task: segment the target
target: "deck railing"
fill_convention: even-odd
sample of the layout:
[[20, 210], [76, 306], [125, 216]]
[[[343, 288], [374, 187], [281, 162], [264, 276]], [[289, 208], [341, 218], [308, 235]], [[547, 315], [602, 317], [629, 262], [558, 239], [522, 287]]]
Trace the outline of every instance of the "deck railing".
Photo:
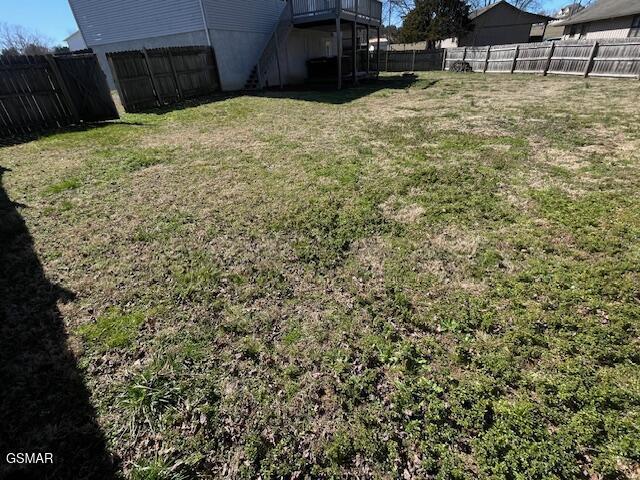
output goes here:
[[365, 20], [374, 20], [381, 21], [382, 17], [382, 2], [378, 0], [292, 0], [292, 9], [294, 17], [304, 17], [321, 15], [333, 13], [337, 13], [337, 7], [340, 5], [343, 11], [353, 14], [357, 13], [358, 17]]
[[337, 4], [335, 0], [292, 0], [293, 15], [294, 17], [301, 16], [317, 15], [335, 12]]

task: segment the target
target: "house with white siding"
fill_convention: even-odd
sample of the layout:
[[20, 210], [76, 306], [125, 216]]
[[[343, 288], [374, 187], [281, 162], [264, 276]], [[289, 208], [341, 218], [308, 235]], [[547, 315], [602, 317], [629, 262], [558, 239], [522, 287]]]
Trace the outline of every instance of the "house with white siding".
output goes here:
[[376, 65], [368, 51], [369, 38], [379, 38], [383, 4], [378, 0], [92, 0], [68, 0], [85, 43], [96, 53], [112, 88], [114, 84], [105, 53], [112, 52], [174, 46], [210, 45], [215, 53], [222, 89], [228, 91], [252, 87], [301, 83], [314, 74], [330, 72], [339, 87], [345, 80], [354, 81], [365, 76], [377, 75]]
[[87, 46], [82, 35], [80, 31], [78, 30], [66, 38], [65, 41], [67, 43], [69, 50], [73, 52], [85, 50]]
[[558, 24], [564, 27], [563, 40], [613, 39], [640, 37], [640, 0], [600, 0], [591, 6], [573, 15]]

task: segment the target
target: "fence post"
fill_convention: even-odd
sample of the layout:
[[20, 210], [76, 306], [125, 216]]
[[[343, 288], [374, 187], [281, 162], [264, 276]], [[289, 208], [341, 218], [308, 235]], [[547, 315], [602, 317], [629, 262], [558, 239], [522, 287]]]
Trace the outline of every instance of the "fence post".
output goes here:
[[586, 78], [593, 67], [595, 55], [599, 45], [597, 41], [595, 41], [590, 53], [589, 59], [585, 68], [583, 76]]
[[513, 74], [515, 70], [516, 66], [516, 64], [519, 52], [519, 45], [516, 45], [514, 53], [514, 55], [510, 73]]
[[462, 62], [464, 62], [466, 60], [467, 48], [465, 45], [463, 52]]
[[550, 65], [555, 49], [555, 45], [556, 47], [555, 41], [553, 41], [550, 48], [543, 72], [543, 76], [546, 76], [550, 67]]
[[446, 67], [447, 55], [448, 49], [444, 48], [446, 49], [443, 49], [443, 53], [442, 68], [443, 71], [446, 71], [447, 68]]
[[153, 89], [157, 100], [159, 105], [162, 103], [162, 99], [160, 97], [160, 92], [159, 92], [154, 74], [151, 68], [151, 64], [149, 59], [148, 53], [145, 47], [142, 50], [145, 61], [150, 78]]
[[488, 64], [490, 56], [491, 47], [490, 44], [487, 48], [483, 70], [483, 73], [487, 73], [486, 72], [488, 68]]
[[388, 69], [388, 65], [389, 55], [390, 45], [388, 44], [386, 52], [385, 70], [386, 72], [390, 71]]
[[416, 51], [414, 48], [412, 56], [412, 66], [411, 71], [414, 72], [415, 70], [415, 65]]
[[45, 55], [46, 60], [50, 67], [53, 75], [59, 87], [66, 104], [67, 104], [70, 113], [75, 123], [78, 123], [80, 120], [80, 116], [78, 111], [76, 108], [72, 98], [66, 84], [63, 79], [58, 66], [53, 56], [51, 55]]

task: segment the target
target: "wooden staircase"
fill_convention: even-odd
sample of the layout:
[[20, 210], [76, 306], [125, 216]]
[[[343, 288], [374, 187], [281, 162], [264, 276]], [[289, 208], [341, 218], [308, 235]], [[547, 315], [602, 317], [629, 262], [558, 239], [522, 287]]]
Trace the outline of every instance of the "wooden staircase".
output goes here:
[[276, 61], [280, 87], [282, 87], [284, 82], [281, 56], [281, 52], [285, 51], [286, 44], [290, 33], [293, 27], [292, 4], [292, 0], [287, 0], [286, 4], [276, 25], [260, 56], [258, 61], [252, 70], [244, 86], [244, 90], [258, 90], [269, 86], [268, 79], [268, 75], [270, 68]]

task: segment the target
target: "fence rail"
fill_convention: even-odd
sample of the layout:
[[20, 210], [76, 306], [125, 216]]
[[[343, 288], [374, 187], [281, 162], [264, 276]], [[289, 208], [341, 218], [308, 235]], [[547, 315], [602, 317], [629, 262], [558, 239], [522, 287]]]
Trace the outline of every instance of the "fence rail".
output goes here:
[[209, 95], [221, 89], [214, 51], [209, 46], [193, 46], [191, 47], [175, 47], [107, 53], [107, 57], [123, 106], [127, 112], [135, 112], [176, 103], [185, 99]]
[[529, 73], [586, 76], [608, 76], [613, 77], [640, 78], [640, 40], [622, 40], [584, 41], [566, 41], [505, 45], [482, 47], [463, 47], [447, 49], [443, 63], [444, 70], [448, 70], [457, 61], [465, 61], [477, 72], [502, 73]]
[[70, 55], [6, 56], [0, 57], [0, 137], [8, 137], [31, 133], [45, 129], [58, 128], [86, 121], [99, 121], [119, 118], [103, 73], [94, 54]]

